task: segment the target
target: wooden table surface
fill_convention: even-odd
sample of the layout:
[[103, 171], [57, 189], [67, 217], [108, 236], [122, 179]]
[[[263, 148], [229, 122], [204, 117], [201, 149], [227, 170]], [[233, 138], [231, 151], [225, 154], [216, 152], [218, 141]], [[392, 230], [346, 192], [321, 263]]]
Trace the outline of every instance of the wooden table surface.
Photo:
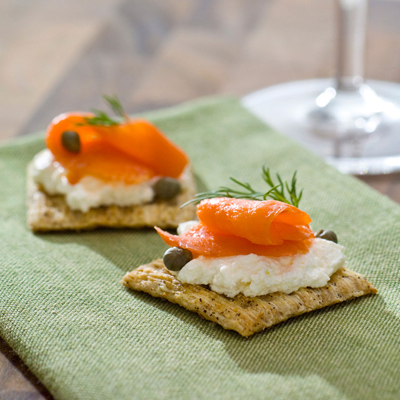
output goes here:
[[[101, 95], [117, 93], [129, 113], [161, 108], [203, 96], [222, 94], [241, 96], [270, 85], [293, 80], [333, 76], [334, 72], [335, 36], [334, 0], [145, 0], [40, 0], [20, 1], [0, 0], [0, 116], [1, 124], [0, 141], [44, 129], [55, 115], [68, 110], [87, 110], [102, 106]], [[371, 1], [367, 41], [366, 78], [400, 82], [400, 2], [383, 0]], [[5, 342], [0, 339], [0, 400], [51, 399], [51, 395]], [[366, 183], [400, 203], [400, 173], [391, 175], [362, 178]]]

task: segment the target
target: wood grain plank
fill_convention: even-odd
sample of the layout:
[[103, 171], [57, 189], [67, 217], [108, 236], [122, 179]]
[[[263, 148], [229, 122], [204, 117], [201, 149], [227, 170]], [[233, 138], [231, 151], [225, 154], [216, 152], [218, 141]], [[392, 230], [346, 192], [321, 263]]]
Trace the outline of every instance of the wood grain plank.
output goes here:
[[51, 400], [52, 396], [36, 377], [29, 370], [14, 351], [9, 347], [5, 341], [0, 338], [0, 400], [19, 400]]
[[87, 110], [104, 107], [101, 97], [104, 94], [118, 94], [126, 109], [130, 113], [137, 111], [129, 101], [132, 92], [134, 92], [151, 65], [154, 55], [167, 39], [171, 31], [191, 14], [194, 0], [183, 2], [179, 0], [149, 0], [145, 2], [138, 0], [123, 3], [116, 8], [99, 33], [95, 41], [86, 47], [85, 51], [81, 53], [80, 57], [53, 89], [20, 131], [20, 135], [45, 128], [54, 116], [69, 110]]
[[14, 136], [26, 124], [27, 120], [37, 107], [46, 97], [48, 93], [74, 63], [85, 46], [93, 40], [103, 21], [103, 8], [116, 0], [101, 0], [96, 13], [84, 13], [90, 2], [93, 8], [93, 1], [85, 2], [85, 8], [80, 8], [80, 12], [76, 11], [80, 2], [76, 0], [72, 0], [68, 6], [63, 2], [59, 0], [50, 3], [42, 0], [36, 0], [24, 4], [20, 2], [10, 3], [8, 7], [3, 6], [3, 13], [1, 17], [0, 40], [1, 55], [0, 72], [0, 119], [2, 123], [2, 128], [0, 132], [0, 139]]
[[256, 1], [249, 3], [241, 1], [207, 1], [198, 2], [196, 9], [187, 24], [174, 30], [161, 50], [156, 56], [147, 74], [141, 84], [132, 95], [132, 102], [136, 110], [149, 109], [172, 105], [198, 97], [221, 93], [234, 66], [242, 56], [242, 50], [248, 36], [259, 21], [260, 16], [264, 13], [270, 2]]

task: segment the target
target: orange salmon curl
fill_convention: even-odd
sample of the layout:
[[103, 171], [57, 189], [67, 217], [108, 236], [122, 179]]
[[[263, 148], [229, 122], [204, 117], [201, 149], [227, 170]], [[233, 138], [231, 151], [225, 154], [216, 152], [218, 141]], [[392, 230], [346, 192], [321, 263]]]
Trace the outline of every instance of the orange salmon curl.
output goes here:
[[[106, 182], [122, 182], [126, 184], [139, 184], [156, 176], [179, 178], [189, 162], [188, 156], [152, 124], [144, 120], [131, 120], [119, 124], [108, 126], [88, 125], [86, 119], [95, 116], [91, 113], [72, 112], [59, 115], [54, 119], [47, 129], [46, 144], [58, 163], [62, 165], [67, 172], [67, 179], [71, 184], [75, 184], [84, 176], [90, 175]], [[64, 131], [74, 131], [79, 135], [80, 143], [80, 150], [77, 154], [69, 151], [62, 144], [61, 138]]]
[[311, 245], [314, 234], [308, 224], [312, 221], [306, 213], [291, 205], [274, 200], [262, 201], [226, 198], [205, 199], [198, 205], [197, 214], [200, 222], [186, 233], [178, 236], [169, 234], [156, 227], [157, 232], [168, 245], [180, 247], [190, 250], [194, 256], [219, 257], [253, 254], [264, 256], [291, 256], [301, 253], [306, 253]]

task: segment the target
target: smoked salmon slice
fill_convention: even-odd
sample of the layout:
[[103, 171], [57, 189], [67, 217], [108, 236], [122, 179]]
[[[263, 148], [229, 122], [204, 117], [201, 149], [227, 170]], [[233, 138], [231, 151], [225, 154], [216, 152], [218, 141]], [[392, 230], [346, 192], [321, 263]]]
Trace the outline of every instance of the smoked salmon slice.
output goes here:
[[[77, 183], [83, 176], [90, 175], [107, 182], [122, 182], [126, 184], [139, 184], [150, 179], [155, 176], [163, 176], [175, 178], [179, 177], [189, 162], [187, 155], [154, 126], [145, 120], [134, 120], [111, 126], [96, 126], [87, 124], [86, 118], [94, 117], [92, 113], [81, 113], [75, 112], [62, 114], [54, 119], [47, 130], [46, 145], [53, 154], [56, 160], [66, 169], [68, 181], [72, 184]], [[78, 133], [81, 145], [79, 153], [72, 153], [63, 147], [61, 137], [64, 131], [73, 131]]]
[[200, 223], [182, 235], [176, 236], [164, 231], [157, 227], [154, 227], [165, 243], [172, 247], [179, 247], [190, 250], [194, 257], [202, 256], [209, 257], [224, 257], [241, 255], [256, 254], [262, 256], [276, 257], [285, 256], [291, 256], [301, 253], [306, 253], [311, 245], [311, 240], [291, 241], [286, 241], [280, 245], [270, 245], [268, 246], [255, 244], [246, 239], [233, 235], [218, 233], [212, 231]]
[[314, 237], [312, 230], [307, 225], [312, 221], [308, 214], [289, 204], [273, 200], [259, 201], [230, 198], [215, 198], [203, 200], [198, 206], [197, 214], [200, 221], [211, 230], [219, 233], [223, 233], [241, 237], [246, 239], [255, 244], [264, 245], [277, 245], [281, 244], [286, 240], [303, 240]]
[[198, 205], [197, 212], [200, 222], [184, 234], [178, 236], [170, 234], [156, 227], [154, 227], [167, 245], [189, 249], [195, 257], [200, 255], [208, 257], [221, 257], [252, 254], [277, 257], [282, 256], [292, 256], [299, 253], [307, 253], [315, 234], [308, 225], [311, 220], [308, 214], [291, 205], [273, 200], [261, 201], [226, 198], [205, 199]]

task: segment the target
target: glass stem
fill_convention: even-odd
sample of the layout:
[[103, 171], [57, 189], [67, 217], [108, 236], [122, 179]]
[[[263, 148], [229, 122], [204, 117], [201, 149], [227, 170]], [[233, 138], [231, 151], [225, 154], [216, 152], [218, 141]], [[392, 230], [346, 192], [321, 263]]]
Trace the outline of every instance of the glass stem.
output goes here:
[[353, 91], [357, 90], [363, 82], [364, 66], [364, 56], [367, 18], [368, 0], [336, 0], [338, 12], [338, 49], [337, 72], [337, 90], [348, 91]]

